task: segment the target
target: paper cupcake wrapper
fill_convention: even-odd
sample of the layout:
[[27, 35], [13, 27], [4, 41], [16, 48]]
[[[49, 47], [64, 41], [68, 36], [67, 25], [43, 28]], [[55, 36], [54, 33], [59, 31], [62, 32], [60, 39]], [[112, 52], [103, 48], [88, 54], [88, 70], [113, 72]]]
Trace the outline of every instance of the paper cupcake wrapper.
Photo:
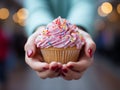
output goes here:
[[73, 48], [44, 48], [40, 49], [43, 56], [45, 62], [50, 63], [53, 61], [59, 62], [63, 64], [65, 64], [70, 61], [76, 62], [78, 59], [80, 51], [80, 49], [76, 49], [76, 47], [71, 47]]

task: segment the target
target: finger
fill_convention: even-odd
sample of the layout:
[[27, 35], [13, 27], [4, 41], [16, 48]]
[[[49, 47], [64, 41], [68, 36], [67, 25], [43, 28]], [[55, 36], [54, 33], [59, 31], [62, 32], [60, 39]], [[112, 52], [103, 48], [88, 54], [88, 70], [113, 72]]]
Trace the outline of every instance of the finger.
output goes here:
[[61, 64], [56, 62], [51, 62], [49, 65], [51, 66], [49, 67], [51, 71], [50, 70], [49, 78], [57, 77], [59, 73], [61, 68]]
[[67, 63], [67, 67], [72, 70], [78, 72], [82, 72], [86, 70], [93, 62], [93, 59], [91, 58], [86, 57], [88, 56], [83, 56], [85, 57], [81, 58], [81, 60], [77, 62], [69, 62]]
[[66, 65], [64, 64], [62, 67], [61, 75], [63, 79], [67, 80], [71, 80], [74, 79], [70, 77], [72, 77], [70, 71], [68, 74], [68, 70]]
[[59, 73], [55, 71], [58, 69], [58, 63], [56, 62], [51, 62], [49, 65], [49, 70], [44, 71], [40, 72], [37, 72], [38, 76], [44, 79], [47, 78], [51, 78], [58, 77], [58, 75]]
[[36, 72], [39, 77], [43, 79], [49, 78], [53, 78], [58, 77], [58, 73], [55, 73], [49, 69], [41, 72]]
[[49, 64], [48, 64], [44, 62], [40, 62], [39, 59], [35, 58], [29, 58], [26, 54], [25, 59], [26, 62], [33, 70], [41, 72], [41, 71], [49, 69]]
[[92, 57], [96, 49], [96, 44], [94, 42], [91, 38], [91, 37], [88, 36], [86, 39], [85, 48], [85, 52], [88, 57]]
[[67, 66], [63, 66], [62, 71], [62, 77], [66, 80], [74, 80], [72, 79], [76, 80], [80, 79], [83, 73], [84, 72], [77, 72], [67, 68]]
[[96, 45], [94, 41], [93, 41], [91, 36], [89, 36], [91, 35], [86, 32], [82, 30], [79, 30], [81, 34], [82, 34], [85, 39], [85, 52], [88, 57], [92, 57], [96, 49]]
[[37, 72], [38, 76], [44, 79], [47, 78], [51, 78], [58, 77], [59, 72], [56, 71], [60, 66], [61, 68], [61, 64], [56, 62], [51, 62], [49, 65], [49, 69], [45, 71], [39, 72]]
[[66, 72], [61, 72], [63, 73], [64, 73], [64, 74], [63, 78], [67, 80], [77, 80], [81, 78], [83, 74], [83, 72], [77, 72], [70, 69], [66, 69], [68, 70], [67, 74]]
[[35, 43], [34, 43], [36, 38], [39, 34], [41, 30], [41, 29], [45, 29], [45, 27], [39, 27], [36, 31], [36, 32], [31, 35], [28, 39], [24, 47], [24, 49], [27, 53], [28, 56], [31, 57], [35, 55], [36, 49]]
[[40, 78], [45, 79], [49, 77], [50, 70], [45, 70], [47, 71], [40, 72], [36, 72], [37, 74]]
[[29, 37], [29, 38], [26, 43], [24, 47], [25, 51], [26, 52], [27, 52], [28, 57], [31, 57], [35, 55], [36, 49], [34, 42], [34, 38], [31, 37], [33, 36]]

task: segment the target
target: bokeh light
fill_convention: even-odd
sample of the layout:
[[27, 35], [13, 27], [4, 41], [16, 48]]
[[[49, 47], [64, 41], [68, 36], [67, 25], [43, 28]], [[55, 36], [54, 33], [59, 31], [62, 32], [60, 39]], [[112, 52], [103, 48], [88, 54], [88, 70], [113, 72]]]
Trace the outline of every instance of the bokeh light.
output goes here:
[[18, 18], [24, 20], [28, 17], [28, 13], [27, 9], [23, 8], [22, 8], [18, 10], [17, 14]]
[[13, 16], [13, 20], [16, 24], [18, 22], [18, 18], [16, 14], [16, 12]]
[[4, 20], [8, 18], [9, 16], [9, 10], [6, 8], [1, 8], [0, 11], [0, 19]]
[[101, 6], [101, 10], [106, 14], [107, 14], [111, 13], [113, 8], [111, 3], [107, 2], [104, 2]]
[[118, 4], [117, 7], [117, 11], [120, 15], [120, 4]]
[[98, 9], [98, 14], [103, 17], [107, 15], [108, 14], [106, 14], [101, 10], [101, 6], [99, 6]]
[[102, 5], [98, 7], [98, 14], [103, 17], [106, 16], [111, 13], [113, 9], [112, 4], [108, 2], [104, 2], [103, 4], [102, 2]]
[[23, 8], [19, 9], [13, 16], [13, 20], [14, 22], [19, 24], [21, 26], [25, 26], [25, 20], [26, 20], [28, 16], [28, 12], [27, 9]]

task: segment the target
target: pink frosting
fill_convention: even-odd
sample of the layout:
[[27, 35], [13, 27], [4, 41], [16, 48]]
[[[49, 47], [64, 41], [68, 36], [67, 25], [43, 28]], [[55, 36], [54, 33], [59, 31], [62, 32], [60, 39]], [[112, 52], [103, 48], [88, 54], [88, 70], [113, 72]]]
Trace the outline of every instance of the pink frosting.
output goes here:
[[36, 43], [37, 47], [42, 48], [56, 47], [57, 48], [64, 48], [76, 46], [79, 49], [83, 46], [85, 42], [84, 43], [84, 39], [77, 26], [76, 28], [76, 25], [72, 24], [68, 21], [67, 20], [60, 17], [56, 18], [58, 19], [53, 20], [53, 22], [49, 23], [46, 27], [46, 29], [42, 30], [38, 36], [37, 37], [35, 41], [35, 45]]

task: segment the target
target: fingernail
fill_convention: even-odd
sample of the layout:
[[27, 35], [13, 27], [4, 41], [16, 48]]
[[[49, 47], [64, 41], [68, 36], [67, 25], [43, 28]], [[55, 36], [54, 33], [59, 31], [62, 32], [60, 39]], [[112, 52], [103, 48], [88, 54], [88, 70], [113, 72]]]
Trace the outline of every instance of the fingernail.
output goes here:
[[66, 69], [62, 69], [63, 72], [66, 73], [69, 71]]
[[33, 51], [32, 50], [28, 50], [27, 52], [27, 56], [30, 57], [32, 55]]
[[55, 71], [58, 67], [59, 66], [55, 66], [51, 67], [51, 70]]
[[91, 48], [90, 48], [88, 51], [88, 52], [90, 56], [91, 58], [93, 54], [93, 52]]
[[73, 66], [71, 65], [67, 67], [70, 69], [73, 69]]
[[44, 67], [43, 66], [43, 70], [48, 70], [50, 68]]

